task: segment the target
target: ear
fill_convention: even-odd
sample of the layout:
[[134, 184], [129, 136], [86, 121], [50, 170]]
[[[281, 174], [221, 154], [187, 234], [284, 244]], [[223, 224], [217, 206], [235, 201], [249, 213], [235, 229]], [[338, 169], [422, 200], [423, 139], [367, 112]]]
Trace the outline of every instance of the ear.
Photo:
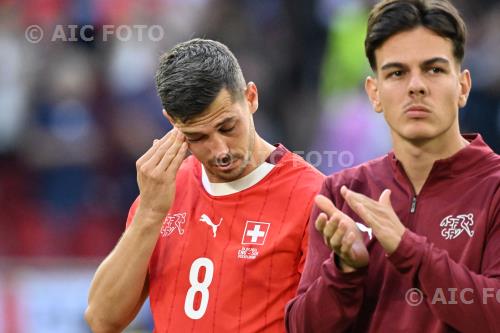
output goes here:
[[256, 112], [258, 108], [258, 91], [256, 86], [254, 82], [249, 82], [245, 90], [245, 97], [247, 102], [249, 106], [249, 108], [252, 114]]
[[471, 76], [469, 70], [465, 69], [460, 74], [459, 80], [460, 92], [458, 100], [458, 106], [459, 108], [463, 108], [466, 104], [471, 88]]
[[375, 111], [375, 112], [380, 113], [383, 111], [380, 101], [379, 97], [378, 88], [378, 82], [376, 78], [369, 76], [368, 76], [365, 81], [365, 90]]

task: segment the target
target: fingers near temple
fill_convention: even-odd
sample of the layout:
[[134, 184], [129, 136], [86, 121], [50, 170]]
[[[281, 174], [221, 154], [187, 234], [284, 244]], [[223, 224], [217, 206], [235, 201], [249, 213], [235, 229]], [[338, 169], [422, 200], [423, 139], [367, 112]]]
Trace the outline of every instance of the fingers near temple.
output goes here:
[[169, 170], [171, 167], [172, 169], [176, 173], [179, 168], [186, 155], [187, 149], [187, 143], [185, 142], [183, 142], [180, 147], [177, 153], [177, 154], [171, 162], [169, 166], [168, 165]]
[[158, 163], [158, 167], [162, 170], [166, 170], [178, 154], [183, 143], [183, 142], [179, 135], [176, 135], [169, 143], [165, 142], [165, 147], [162, 147], [161, 153], [163, 154], [160, 161]]

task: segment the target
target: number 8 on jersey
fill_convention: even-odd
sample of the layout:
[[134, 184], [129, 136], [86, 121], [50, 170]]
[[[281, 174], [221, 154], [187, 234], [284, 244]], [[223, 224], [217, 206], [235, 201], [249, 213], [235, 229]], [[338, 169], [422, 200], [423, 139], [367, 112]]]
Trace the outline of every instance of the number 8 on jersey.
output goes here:
[[[191, 286], [188, 290], [185, 301], [184, 310], [188, 317], [196, 320], [202, 318], [207, 308], [209, 299], [209, 293], [208, 288], [212, 281], [214, 269], [213, 262], [209, 258], [201, 257], [198, 258], [192, 263], [189, 275], [189, 279]], [[201, 292], [201, 300], [199, 308], [195, 311], [194, 306], [195, 296], [197, 292]], [[205, 269], [205, 273], [203, 281], [198, 281], [199, 271], [203, 266]]]

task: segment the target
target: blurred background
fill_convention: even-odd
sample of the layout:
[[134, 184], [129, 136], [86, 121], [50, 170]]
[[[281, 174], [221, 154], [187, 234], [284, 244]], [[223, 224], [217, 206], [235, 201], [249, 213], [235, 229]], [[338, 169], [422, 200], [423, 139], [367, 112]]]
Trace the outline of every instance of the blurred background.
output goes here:
[[[0, 0], [0, 333], [49, 332], [88, 332], [83, 317], [89, 284], [97, 265], [112, 248], [122, 233], [130, 204], [138, 194], [134, 161], [158, 138], [171, 128], [161, 113], [161, 106], [154, 87], [154, 75], [159, 56], [177, 43], [195, 37], [216, 39], [228, 45], [239, 60], [247, 81], [254, 81], [259, 88], [260, 102], [255, 118], [258, 132], [270, 142], [281, 142], [327, 174], [386, 153], [390, 150], [389, 134], [382, 117], [373, 112], [363, 90], [363, 81], [370, 71], [364, 56], [363, 44], [367, 12], [373, 1], [349, 0], [238, 0], [107, 0]], [[472, 71], [473, 87], [468, 104], [460, 113], [462, 132], [479, 132], [496, 153], [500, 152], [500, 2], [493, 0], [453, 1], [461, 10], [470, 29], [465, 64]], [[151, 332], [152, 324], [147, 304], [128, 332]]]

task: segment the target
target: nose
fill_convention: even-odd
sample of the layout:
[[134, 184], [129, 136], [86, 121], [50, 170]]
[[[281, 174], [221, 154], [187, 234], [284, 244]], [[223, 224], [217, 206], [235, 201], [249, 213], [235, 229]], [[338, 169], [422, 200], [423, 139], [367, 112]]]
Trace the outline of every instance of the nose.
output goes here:
[[217, 133], [210, 137], [208, 144], [211, 155], [215, 158], [219, 158], [229, 153], [229, 148], [225, 141], [223, 137]]
[[408, 94], [412, 97], [420, 96], [424, 96], [428, 94], [428, 89], [420, 74], [416, 72], [416, 74], [411, 75], [410, 80], [408, 84]]

